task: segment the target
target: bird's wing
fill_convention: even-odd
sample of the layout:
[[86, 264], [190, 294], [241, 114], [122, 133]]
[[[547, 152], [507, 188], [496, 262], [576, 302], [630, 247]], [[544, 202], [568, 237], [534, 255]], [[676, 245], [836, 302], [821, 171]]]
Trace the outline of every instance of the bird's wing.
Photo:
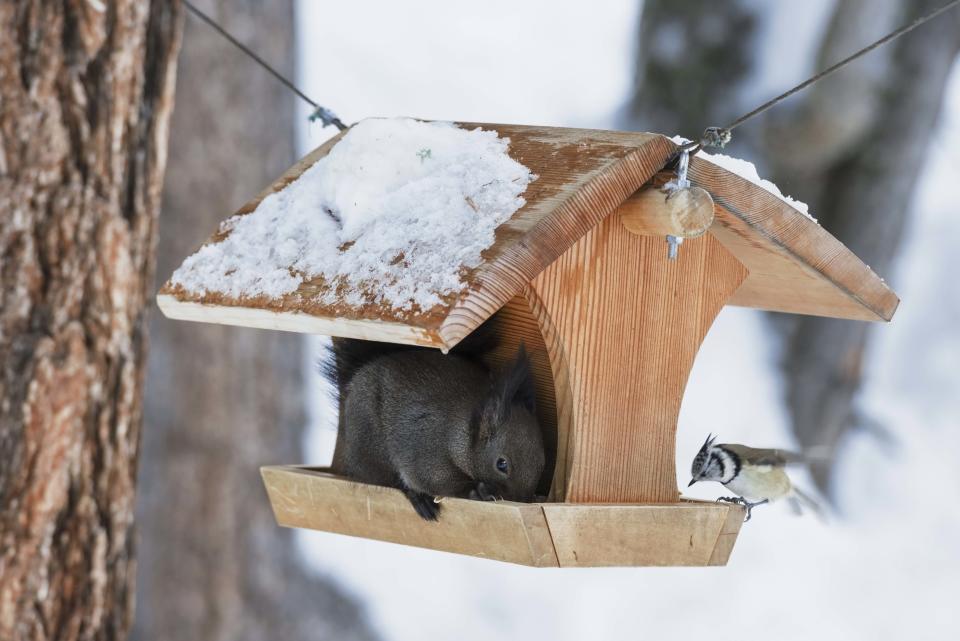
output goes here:
[[740, 444], [723, 444], [722, 447], [726, 448], [753, 465], [766, 465], [783, 467], [788, 464], [801, 463], [806, 462], [806, 458], [801, 454], [784, 450], [776, 449], [753, 448]]

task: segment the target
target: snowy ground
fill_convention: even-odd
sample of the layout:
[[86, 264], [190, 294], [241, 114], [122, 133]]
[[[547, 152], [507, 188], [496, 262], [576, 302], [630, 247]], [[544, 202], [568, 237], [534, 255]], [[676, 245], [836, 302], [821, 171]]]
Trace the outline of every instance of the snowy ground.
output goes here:
[[[954, 74], [942, 132], [915, 202], [914, 222], [896, 274], [885, 274], [904, 300], [893, 324], [875, 327], [876, 342], [864, 404], [896, 437], [892, 447], [866, 437], [856, 439], [844, 452], [839, 511], [829, 524], [793, 516], [786, 507], [760, 508], [742, 533], [728, 567], [720, 569], [628, 569], [538, 570], [320, 533], [303, 532], [300, 539], [308, 562], [366, 602], [373, 624], [387, 640], [516, 638], [565, 640], [586, 638], [837, 639], [935, 638], [960, 627], [960, 512], [955, 495], [960, 486], [960, 404], [956, 381], [960, 355], [960, 299], [955, 276], [960, 270], [960, 220], [951, 190], [960, 170], [960, 72]], [[349, 121], [376, 115], [605, 127], [628, 92], [636, 8], [631, 2], [553, 3], [486, 2], [482, 9], [438, 1], [416, 3], [322, 3], [301, 1], [302, 78], [308, 92]], [[694, 368], [680, 421], [677, 453], [682, 464], [691, 459], [707, 432], [719, 433], [722, 439], [764, 445], [790, 446], [774, 365], [775, 355], [760, 314], [730, 307], [723, 312], [708, 337]], [[317, 404], [317, 424], [307, 445], [310, 462], [328, 460], [333, 439], [328, 408]], [[779, 20], [769, 28], [799, 30], [798, 41], [823, 22]], [[770, 87], [789, 85], [809, 69], [792, 63]], [[330, 134], [305, 124], [303, 149], [315, 147]], [[719, 496], [719, 487], [695, 486], [690, 494], [704, 498]], [[318, 381], [312, 381], [318, 403], [324, 398]]]

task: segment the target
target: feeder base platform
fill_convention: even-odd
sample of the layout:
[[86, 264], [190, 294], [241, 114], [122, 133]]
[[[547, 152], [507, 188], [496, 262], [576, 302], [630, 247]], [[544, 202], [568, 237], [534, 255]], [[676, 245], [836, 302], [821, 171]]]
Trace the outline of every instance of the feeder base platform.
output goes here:
[[354, 482], [319, 468], [291, 466], [270, 466], [260, 469], [278, 525], [319, 530], [538, 567], [661, 566], [709, 566], [726, 565], [744, 518], [744, 508], [731, 504], [682, 500], [672, 504], [597, 504], [486, 502], [444, 497], [439, 521], [430, 522], [420, 519], [400, 490]]

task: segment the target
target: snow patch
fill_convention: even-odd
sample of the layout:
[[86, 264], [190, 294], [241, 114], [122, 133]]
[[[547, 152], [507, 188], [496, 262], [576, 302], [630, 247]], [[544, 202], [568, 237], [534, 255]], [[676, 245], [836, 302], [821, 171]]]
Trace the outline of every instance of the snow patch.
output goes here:
[[[722, 154], [712, 154], [700, 150], [696, 155], [753, 183], [779, 198], [786, 203], [815, 222], [815, 218], [809, 213], [807, 204], [783, 194], [776, 184], [760, 177], [754, 164], [749, 161]], [[690, 140], [678, 135], [671, 138], [673, 142], [680, 145], [690, 142]]]
[[522, 195], [535, 176], [523, 165], [508, 157], [509, 138], [500, 138], [496, 131], [464, 130], [451, 123], [396, 119], [368, 119], [357, 124], [324, 156], [287, 187], [264, 198], [251, 214], [235, 216], [224, 222], [220, 231], [229, 234], [223, 241], [204, 246], [175, 272], [171, 282], [193, 293], [217, 292], [234, 297], [278, 297], [295, 291], [304, 281], [322, 276], [336, 285], [316, 296], [320, 304], [385, 302], [399, 309], [427, 309], [441, 302], [441, 297], [464, 289], [462, 271], [480, 265], [482, 252], [493, 244], [495, 230], [526, 203]]

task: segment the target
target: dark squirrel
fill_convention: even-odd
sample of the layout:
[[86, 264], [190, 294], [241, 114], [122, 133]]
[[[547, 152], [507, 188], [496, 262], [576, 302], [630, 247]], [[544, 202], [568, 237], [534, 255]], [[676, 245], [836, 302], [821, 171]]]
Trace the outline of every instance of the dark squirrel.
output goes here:
[[402, 489], [421, 518], [437, 520], [441, 507], [434, 498], [444, 496], [491, 500], [532, 501], [543, 470], [545, 455], [540, 428], [534, 414], [534, 387], [528, 358], [522, 344], [511, 365], [495, 375], [479, 360], [479, 353], [490, 346], [489, 332], [478, 332], [480, 338], [466, 341], [446, 356], [434, 349], [400, 346], [349, 339], [333, 339], [333, 360], [323, 367], [339, 393], [339, 432], [332, 465], [333, 472], [364, 482]]

